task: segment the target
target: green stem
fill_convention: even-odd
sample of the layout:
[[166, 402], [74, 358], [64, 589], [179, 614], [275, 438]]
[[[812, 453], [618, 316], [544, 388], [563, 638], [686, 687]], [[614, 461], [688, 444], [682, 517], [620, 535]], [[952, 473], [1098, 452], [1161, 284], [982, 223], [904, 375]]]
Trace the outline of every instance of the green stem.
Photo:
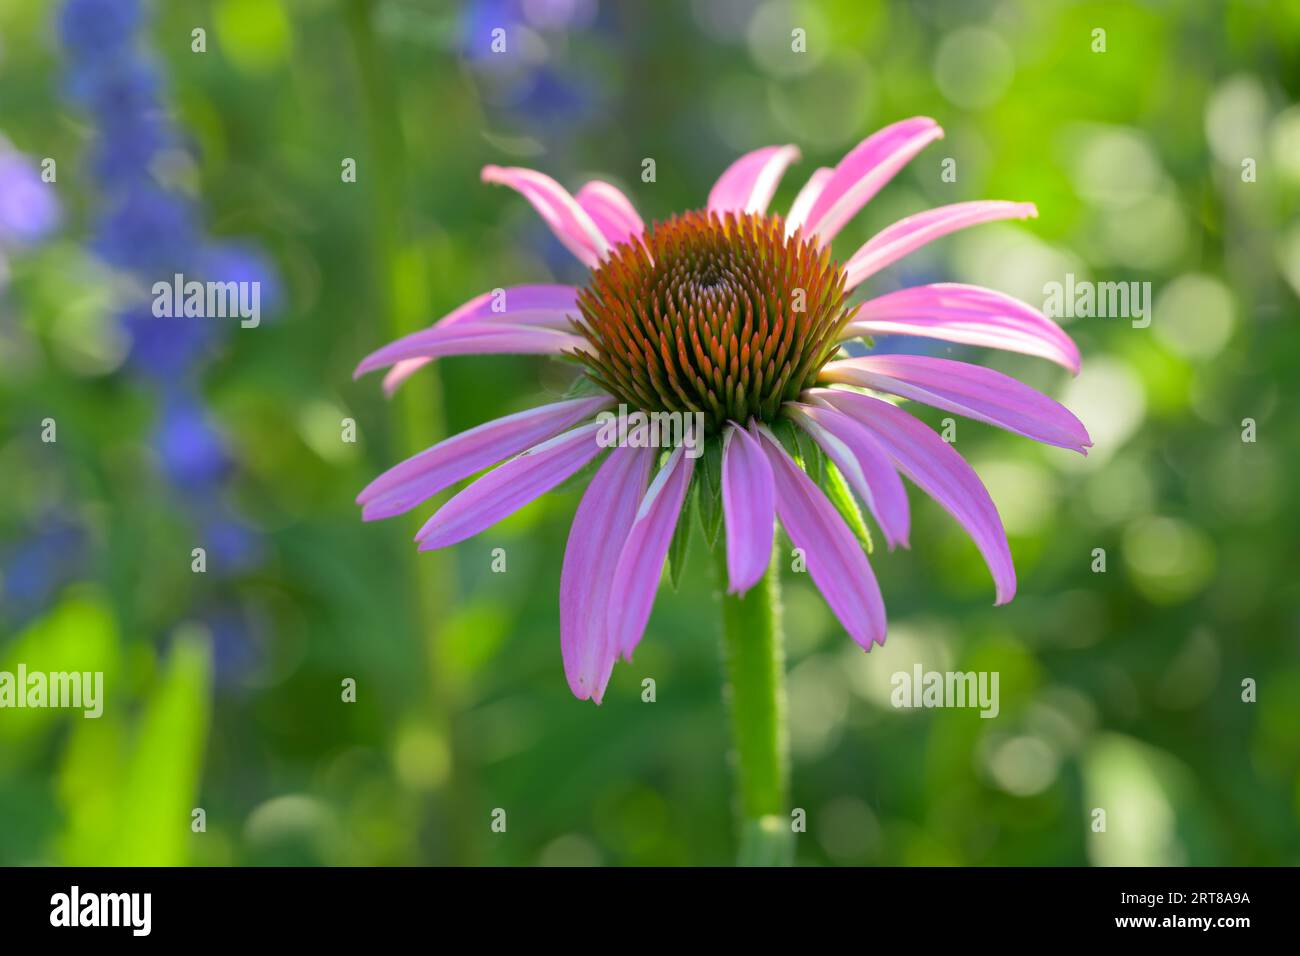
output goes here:
[[789, 770], [784, 654], [780, 626], [779, 574], [775, 560], [762, 581], [741, 596], [726, 593], [727, 572], [725, 550], [720, 543], [715, 555], [723, 609], [723, 653], [736, 762], [741, 834], [739, 865], [781, 866], [793, 861], [794, 840], [788, 808]]

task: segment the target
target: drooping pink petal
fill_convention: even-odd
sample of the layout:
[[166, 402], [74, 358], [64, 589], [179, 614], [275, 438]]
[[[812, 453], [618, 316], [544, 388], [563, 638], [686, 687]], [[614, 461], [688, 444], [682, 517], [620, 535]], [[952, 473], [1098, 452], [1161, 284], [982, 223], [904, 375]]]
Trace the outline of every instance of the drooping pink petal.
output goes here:
[[862, 303], [844, 330], [844, 340], [865, 336], [908, 335], [1010, 351], [1046, 358], [1077, 374], [1080, 367], [1080, 353], [1069, 336], [1053, 321], [1037, 309], [1012, 297], [991, 289], [956, 283], [938, 283], [899, 290]]
[[942, 206], [908, 217], [885, 228], [856, 251], [846, 264], [846, 290], [854, 288], [871, 275], [933, 240], [966, 227], [998, 220], [1031, 218], [1037, 216], [1035, 204], [1004, 201], [973, 201]]
[[775, 527], [775, 493], [771, 467], [759, 443], [744, 429], [734, 424], [728, 427], [724, 439], [722, 474], [722, 499], [725, 522], [729, 593], [743, 593], [758, 583], [767, 570], [771, 559]]
[[863, 424], [885, 449], [897, 467], [952, 515], [968, 533], [984, 558], [995, 582], [996, 604], [1005, 604], [1013, 598], [1016, 590], [1016, 576], [1005, 531], [993, 501], [974, 470], [951, 446], [919, 420], [886, 401], [859, 393], [828, 389], [814, 389], [806, 394], [817, 400], [826, 402]]
[[[435, 342], [445, 338], [450, 342], [459, 339], [466, 329], [475, 324], [500, 324], [503, 328], [511, 325], [518, 327], [546, 329], [568, 333], [573, 328], [569, 316], [576, 313], [576, 309], [567, 311], [555, 309], [530, 309], [510, 313], [508, 320], [502, 315], [500, 322], [493, 322], [498, 316], [489, 314], [473, 324], [468, 319], [449, 326], [441, 323], [422, 331], [439, 333], [428, 337], [428, 341]], [[424, 356], [399, 361], [384, 375], [383, 384], [385, 395], [390, 397], [403, 382], [434, 358]], [[550, 340], [539, 337], [539, 341], [544, 343]]]
[[908, 546], [910, 515], [905, 489], [887, 454], [870, 432], [848, 416], [832, 408], [790, 402], [786, 407], [792, 414], [793, 420], [810, 434], [840, 469], [849, 483], [868, 506], [882, 530], [890, 549], [897, 544]]
[[449, 328], [431, 328], [418, 331], [388, 344], [363, 359], [354, 372], [354, 379], [376, 369], [414, 358], [432, 359], [453, 355], [538, 354], [559, 355], [569, 350], [588, 348], [587, 339], [580, 335], [543, 328], [496, 323], [466, 321]]
[[390, 398], [401, 384], [413, 375], [421, 368], [428, 364], [432, 359], [422, 357], [402, 360], [394, 364], [385, 374], [382, 380], [382, 386], [385, 396]]
[[445, 547], [473, 536], [523, 507], [566, 480], [594, 458], [602, 450], [596, 436], [603, 423], [591, 422], [535, 446], [489, 472], [453, 497], [429, 519], [416, 535], [421, 551]]
[[683, 447], [678, 447], [671, 454], [647, 490], [622, 549], [614, 572], [610, 593], [607, 625], [619, 651], [628, 661], [644, 633], [659, 584], [666, 556], [682, 507], [694, 466], [694, 460], [685, 456]]
[[482, 170], [481, 177], [484, 182], [503, 184], [518, 191], [531, 203], [560, 241], [587, 267], [594, 268], [609, 251], [609, 243], [588, 214], [564, 188], [552, 178], [540, 172], [524, 168], [489, 165]]
[[874, 643], [884, 644], [886, 629], [885, 610], [877, 582], [861, 546], [838, 512], [817, 486], [788, 455], [774, 435], [760, 427], [761, 442], [773, 472], [776, 494], [776, 511], [792, 543], [803, 552], [808, 573], [843, 626], [855, 642], [867, 649]]
[[644, 223], [631, 202], [623, 192], [611, 184], [601, 181], [591, 181], [584, 185], [576, 194], [576, 201], [588, 214], [611, 245], [623, 243], [644, 233]]
[[451, 437], [404, 461], [378, 476], [357, 497], [357, 503], [363, 506], [363, 520], [376, 520], [407, 511], [458, 481], [556, 435], [613, 403], [609, 396], [599, 395], [553, 403], [496, 419]]
[[795, 231], [804, 225], [813, 205], [834, 172], [831, 167], [820, 167], [813, 172], [796, 197], [786, 218], [786, 236], [793, 235]]
[[607, 624], [610, 592], [617, 563], [645, 491], [648, 472], [656, 451], [651, 448], [616, 447], [594, 476], [575, 514], [566, 546], [560, 581], [560, 624], [562, 657], [569, 686], [576, 697], [601, 702], [619, 649]]
[[820, 382], [846, 384], [886, 392], [989, 423], [1046, 444], [1067, 448], [1085, 454], [1092, 443], [1085, 427], [1067, 408], [1040, 392], [1000, 372], [968, 363], [941, 358], [901, 355], [874, 355], [831, 362], [824, 366], [819, 377]]
[[[553, 329], [559, 331], [572, 331], [570, 316], [577, 314], [577, 287], [552, 284], [537, 284], [502, 288], [483, 293], [432, 324], [429, 328], [455, 332], [454, 326], [467, 322], [496, 322]], [[385, 394], [391, 396], [399, 385], [431, 360], [423, 356], [397, 362], [382, 380]]]
[[577, 301], [580, 288], [558, 284], [530, 284], [491, 290], [473, 298], [443, 318], [432, 324], [429, 328], [444, 328], [464, 322], [500, 321], [518, 325], [533, 325], [563, 330], [571, 328], [568, 317], [577, 314]]
[[842, 159], [821, 191], [808, 214], [805, 235], [817, 235], [820, 245], [825, 246], [862, 207], [919, 152], [931, 142], [943, 136], [943, 131], [933, 119], [926, 117], [914, 117], [885, 127], [861, 142]]
[[791, 145], [765, 147], [743, 155], [729, 166], [716, 182], [709, 194], [707, 208], [718, 213], [732, 212], [765, 213], [785, 170], [800, 157], [799, 149]]

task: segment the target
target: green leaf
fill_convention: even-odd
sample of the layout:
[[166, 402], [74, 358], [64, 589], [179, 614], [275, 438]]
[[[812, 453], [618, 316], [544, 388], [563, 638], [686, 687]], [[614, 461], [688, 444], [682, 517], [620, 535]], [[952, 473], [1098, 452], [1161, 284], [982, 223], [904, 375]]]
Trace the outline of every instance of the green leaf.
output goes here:
[[782, 419], [773, 424], [772, 430], [781, 442], [785, 449], [795, 461], [817, 484], [821, 484], [824, 470], [824, 457], [819, 446], [811, 435], [788, 419]]
[[818, 484], [853, 532], [866, 552], [870, 554], [874, 548], [871, 535], [858, 504], [846, 480], [837, 466], [831, 460], [825, 460], [823, 478]]
[[110, 706], [99, 719], [76, 722], [58, 773], [58, 791], [65, 810], [64, 829], [57, 841], [61, 859], [69, 865], [122, 865], [177, 866], [187, 863], [191, 844], [191, 814], [197, 803], [210, 720], [212, 668], [209, 637], [203, 628], [187, 624], [179, 630], [137, 717], [127, 718], [130, 705], [125, 699], [113, 705], [117, 681], [107, 684], [106, 696]]
[[714, 436], [706, 440], [703, 454], [696, 469], [696, 477], [699, 483], [696, 501], [701, 526], [707, 543], [711, 549], [717, 542], [722, 523], [723, 513], [721, 497], [722, 477], [722, 442], [720, 436]]
[[[794, 427], [796, 448], [798, 448], [800, 464], [808, 475], [819, 485], [823, 484], [824, 469], [823, 465], [824, 457], [820, 447], [808, 432], [804, 428]], [[830, 466], [830, 461], [824, 463]]]
[[166, 663], [136, 725], [134, 750], [123, 769], [121, 801], [115, 826], [119, 841], [116, 857], [103, 861], [109, 865], [175, 866], [185, 864], [189, 849], [191, 811], [200, 787], [204, 751], [207, 741], [211, 702], [211, 655], [208, 635], [202, 627], [184, 626], [179, 630]]
[[691, 527], [695, 502], [698, 495], [699, 479], [699, 470], [693, 476], [689, 487], [670, 543], [668, 555], [668, 574], [669, 582], [673, 589], [677, 589], [684, 569], [689, 545]]
[[779, 419], [771, 425], [770, 429], [780, 442], [789, 455], [802, 466], [802, 457], [797, 436], [798, 429], [789, 419]]
[[[40, 672], [103, 672], [102, 686], [119, 687], [126, 682], [120, 637], [108, 598], [96, 588], [83, 586], [73, 590], [44, 616], [31, 623], [19, 636], [0, 651], [0, 671], [15, 673], [21, 662], [29, 674]], [[78, 725], [83, 719], [81, 712], [51, 708], [6, 709], [0, 721], [0, 754], [6, 759], [17, 750], [39, 745], [47, 729], [70, 722]]]

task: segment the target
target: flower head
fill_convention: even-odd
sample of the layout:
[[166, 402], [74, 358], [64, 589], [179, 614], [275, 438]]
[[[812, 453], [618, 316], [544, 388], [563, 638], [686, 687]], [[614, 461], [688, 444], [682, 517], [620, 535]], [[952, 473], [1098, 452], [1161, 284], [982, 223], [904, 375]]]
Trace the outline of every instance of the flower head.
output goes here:
[[629, 658], [643, 635], [667, 556], [693, 494], [708, 538], [724, 530], [730, 592], [744, 592], [767, 573], [777, 519], [806, 561], [807, 571], [850, 636], [866, 649], [885, 640], [885, 608], [867, 557], [869, 538], [857, 501], [867, 506], [889, 547], [908, 544], [910, 513], [900, 473], [930, 495], [966, 529], [990, 567], [999, 605], [1015, 595], [1015, 573], [1002, 523], [984, 485], [952, 447], [895, 401], [914, 400], [1084, 454], [1091, 443], [1083, 425], [1063, 405], [1003, 374], [961, 361], [897, 353], [848, 357], [840, 347], [849, 340], [902, 334], [1045, 357], [1077, 373], [1080, 355], [1069, 337], [1037, 309], [990, 289], [946, 283], [909, 288], [850, 305], [847, 299], [866, 279], [932, 240], [972, 224], [1037, 215], [1029, 203], [990, 201], [946, 205], [905, 219], [881, 231], [841, 263], [830, 256], [831, 239], [911, 158], [943, 133], [934, 121], [920, 116], [891, 125], [858, 144], [836, 167], [815, 170], [784, 218], [766, 212], [780, 178], [799, 151], [776, 145], [745, 154], [721, 175], [705, 206], [647, 227], [625, 195], [607, 182], [590, 182], [573, 195], [539, 171], [488, 166], [482, 178], [518, 190], [591, 273], [585, 286], [523, 285], [480, 295], [427, 329], [393, 342], [361, 361], [356, 374], [387, 367], [387, 391], [439, 356], [473, 354], [547, 354], [575, 359], [583, 373], [572, 397], [490, 422], [445, 440], [379, 476], [357, 496], [367, 521], [398, 514], [486, 468], [497, 466], [456, 494], [431, 517], [416, 536], [423, 551], [468, 539], [561, 483], [605, 452], [595, 416], [618, 403], [651, 415], [698, 414], [708, 437], [699, 462], [684, 447], [615, 446], [594, 474], [575, 515], [560, 576], [561, 650], [573, 694], [600, 702], [617, 655]]
[[577, 326], [594, 349], [574, 350], [593, 381], [622, 401], [648, 411], [702, 412], [712, 432], [720, 431], [728, 421], [773, 420], [782, 405], [815, 383], [817, 372], [838, 348], [837, 336], [850, 318], [844, 300], [842, 269], [822, 250], [800, 236], [787, 236], [781, 219], [750, 213], [695, 211], [679, 215], [612, 249], [579, 296]]

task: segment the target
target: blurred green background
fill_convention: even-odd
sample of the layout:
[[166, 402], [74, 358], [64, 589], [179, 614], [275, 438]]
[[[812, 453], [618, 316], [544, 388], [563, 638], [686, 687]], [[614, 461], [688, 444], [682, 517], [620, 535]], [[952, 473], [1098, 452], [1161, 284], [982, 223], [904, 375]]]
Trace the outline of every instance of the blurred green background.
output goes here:
[[[449, 434], [564, 392], [565, 366], [525, 357], [444, 359], [385, 402], [376, 379], [350, 380], [362, 355], [493, 287], [582, 278], [521, 197], [477, 181], [485, 163], [539, 167], [573, 189], [595, 175], [623, 186], [648, 221], [701, 205], [713, 180], [740, 151], [793, 141], [805, 151], [772, 207], [783, 211], [807, 175], [882, 125], [920, 113], [947, 128], [835, 241], [841, 260], [882, 225], [928, 206], [983, 197], [1036, 201], [1040, 218], [953, 235], [873, 280], [866, 292], [944, 279], [994, 286], [1041, 306], [1045, 283], [1076, 278], [1152, 283], [1153, 323], [1081, 318], [1067, 325], [1085, 357], [1078, 379], [1034, 358], [940, 349], [1002, 368], [1064, 400], [1087, 424], [1097, 445], [1086, 460], [963, 420], [956, 445], [985, 479], [1008, 527], [1021, 585], [1014, 603], [998, 609], [977, 551], [942, 510], [912, 487], [913, 549], [873, 556], [892, 623], [887, 645], [866, 656], [848, 640], [806, 578], [784, 575], [795, 806], [808, 813], [797, 856], [805, 864], [1300, 864], [1300, 425], [1295, 414], [1300, 353], [1300, 6], [1287, 2], [716, 2], [224, 0], [146, 3], [133, 42], [175, 137], [150, 155], [149, 177], [186, 202], [203, 240], [251, 249], [280, 292], [258, 329], [229, 328], [198, 343], [183, 365], [187, 407], [147, 369], [122, 311], [138, 293], [97, 247], [115, 182], [95, 154], [105, 121], [75, 85], [98, 39], [70, 37], [58, 3], [0, 0], [0, 132], [33, 166], [54, 157], [61, 224], [44, 238], [0, 253], [0, 669], [104, 670], [106, 714], [97, 722], [63, 711], [0, 711], [0, 864], [725, 864], [735, 854], [715, 597], [698, 535], [681, 591], [663, 590], [635, 662], [617, 666], [603, 707], [572, 699], [559, 660], [557, 593], [561, 555], [581, 486], [574, 483], [453, 550], [417, 556], [410, 535], [432, 510], [364, 526], [352, 498], [378, 472]], [[893, 710], [888, 677], [914, 665], [1001, 672], [1001, 713]], [[163, 234], [117, 235], [128, 252]], [[506, 29], [507, 53], [490, 54], [491, 30]], [[205, 574], [190, 570], [196, 546], [210, 550]], [[806, 30], [807, 53], [790, 51], [791, 29]], [[507, 549], [507, 573], [490, 571], [496, 547]], [[1107, 832], [1091, 831], [1095, 807], [1107, 810]], [[656, 182], [640, 181], [645, 157], [656, 159]], [[1257, 681], [1258, 702], [1242, 702], [1244, 679]]]

